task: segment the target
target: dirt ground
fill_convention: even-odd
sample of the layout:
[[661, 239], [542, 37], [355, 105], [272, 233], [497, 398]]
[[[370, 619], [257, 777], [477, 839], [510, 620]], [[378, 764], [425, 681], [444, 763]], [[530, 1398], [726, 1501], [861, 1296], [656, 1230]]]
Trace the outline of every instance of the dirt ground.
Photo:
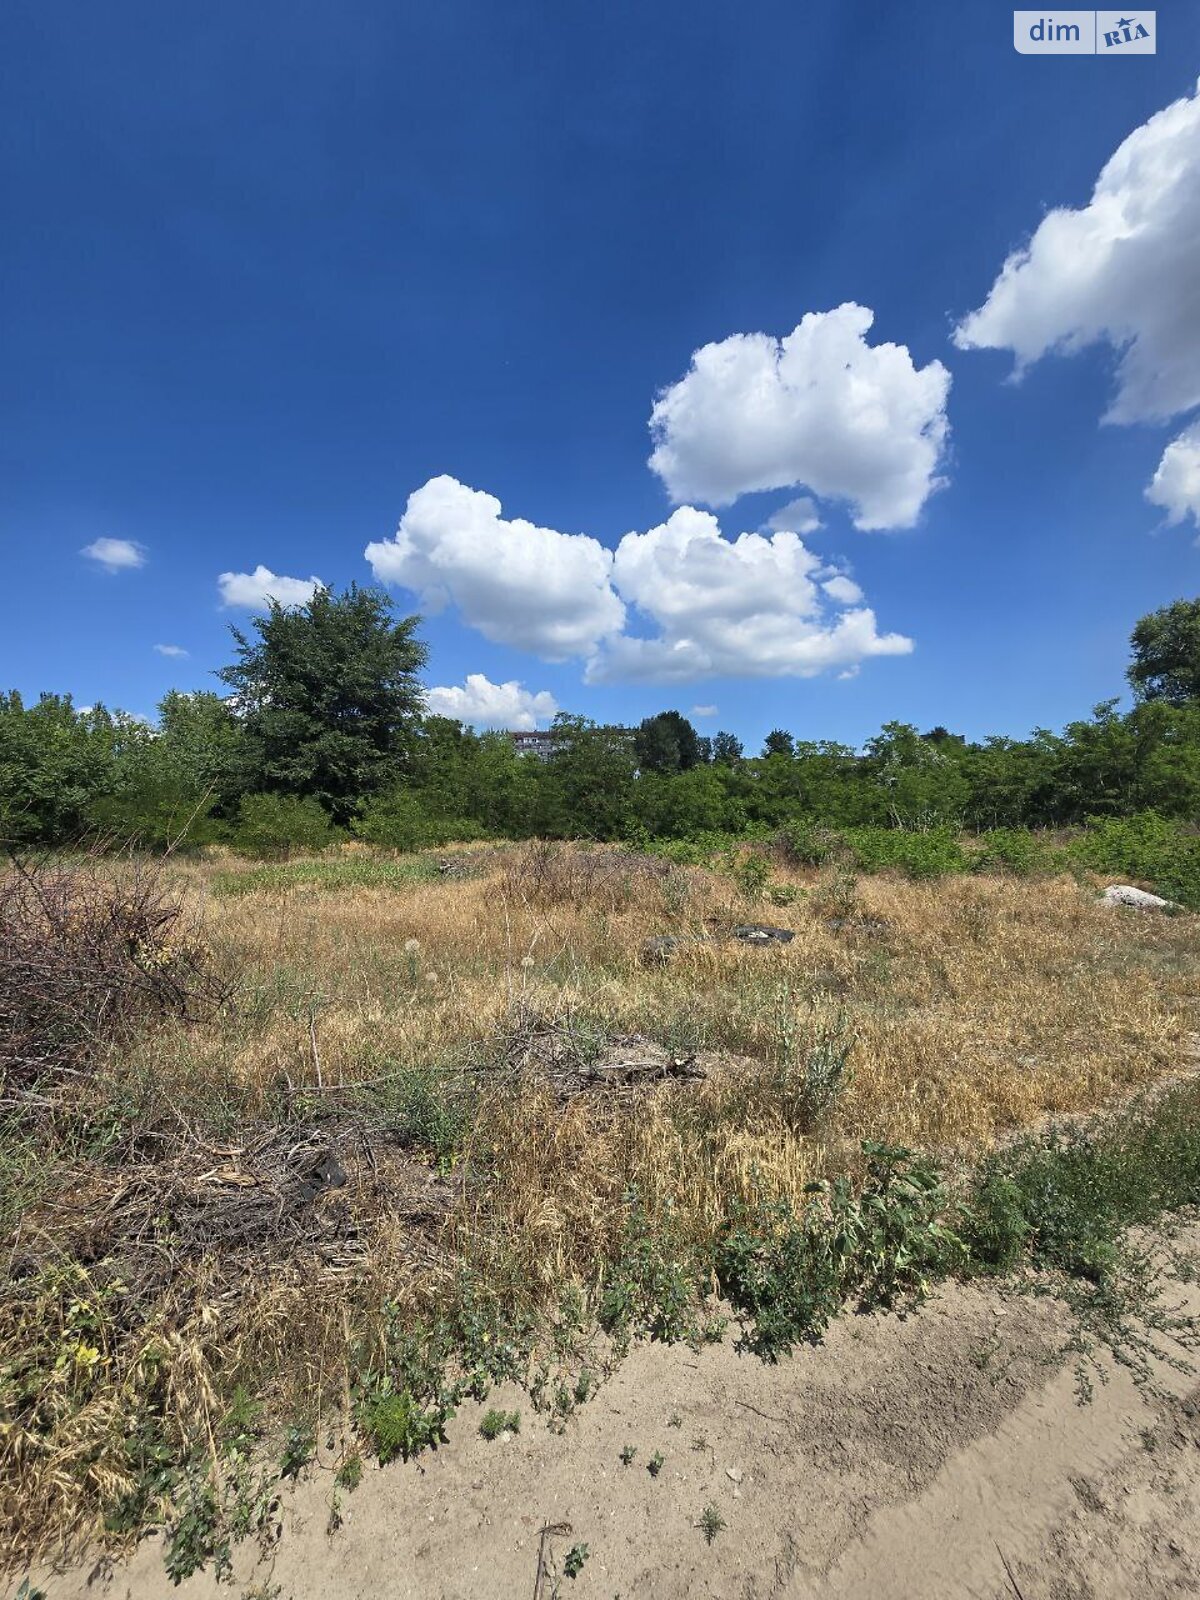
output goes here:
[[[249, 1541], [237, 1552], [232, 1586], [201, 1573], [174, 1590], [164, 1574], [158, 1540], [147, 1540], [127, 1564], [35, 1576], [51, 1600], [222, 1600], [245, 1595], [257, 1600], [506, 1600], [510, 1597], [631, 1600], [635, 1597], [819, 1600], [1000, 1600], [1139, 1600], [1200, 1594], [1200, 1377], [1161, 1366], [1158, 1397], [1149, 1397], [1113, 1363], [1088, 1404], [1077, 1401], [1074, 1365], [1060, 1354], [1069, 1330], [1062, 1308], [1046, 1300], [951, 1284], [912, 1317], [844, 1317], [824, 1343], [771, 1367], [724, 1346], [697, 1355], [684, 1347], [638, 1349], [559, 1436], [548, 1431], [517, 1392], [493, 1394], [488, 1404], [523, 1409], [522, 1431], [487, 1443], [477, 1430], [484, 1407], [465, 1406], [451, 1425], [449, 1445], [408, 1465], [368, 1469], [357, 1492], [343, 1497], [343, 1525], [328, 1532], [334, 1462], [318, 1462], [285, 1498], [276, 1539], [267, 1550]], [[726, 1524], [709, 1545], [698, 1523], [705, 1506], [714, 1505]], [[574, 1545], [587, 1545], [588, 1557], [574, 1580], [562, 1568]], [[656, 1477], [646, 1465], [657, 1451], [665, 1460]], [[619, 1459], [626, 1443], [637, 1448], [631, 1465]], [[537, 1588], [542, 1543], [547, 1573]]]

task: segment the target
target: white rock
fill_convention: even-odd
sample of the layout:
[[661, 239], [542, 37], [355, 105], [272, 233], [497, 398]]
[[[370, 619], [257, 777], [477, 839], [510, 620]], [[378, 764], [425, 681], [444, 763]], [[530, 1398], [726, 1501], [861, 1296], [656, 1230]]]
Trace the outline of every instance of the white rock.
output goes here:
[[1145, 910], [1183, 909], [1176, 903], [1135, 887], [1126, 885], [1112, 885], [1103, 890], [1102, 899], [1105, 904], [1112, 906], [1123, 905]]

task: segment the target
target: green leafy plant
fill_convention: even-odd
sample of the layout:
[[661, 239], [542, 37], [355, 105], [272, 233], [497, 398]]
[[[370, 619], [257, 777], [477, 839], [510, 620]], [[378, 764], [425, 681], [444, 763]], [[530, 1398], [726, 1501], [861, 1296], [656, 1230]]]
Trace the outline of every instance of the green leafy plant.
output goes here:
[[228, 1560], [229, 1546], [222, 1534], [220, 1508], [210, 1476], [202, 1466], [197, 1465], [187, 1476], [174, 1516], [168, 1524], [164, 1561], [166, 1572], [174, 1583], [180, 1583], [215, 1558], [220, 1566]]
[[762, 898], [770, 879], [770, 863], [765, 856], [756, 852], [750, 852], [737, 857], [733, 869], [733, 877], [743, 895], [750, 901], [756, 901]]
[[571, 1547], [564, 1559], [563, 1570], [565, 1576], [573, 1580], [579, 1576], [590, 1554], [588, 1544], [578, 1543]]
[[719, 1534], [726, 1528], [726, 1522], [717, 1506], [710, 1502], [703, 1509], [700, 1515], [698, 1526], [703, 1533], [707, 1544], [711, 1545]]
[[520, 1432], [521, 1417], [519, 1410], [507, 1411], [490, 1408], [481, 1421], [479, 1431], [483, 1438], [490, 1441], [494, 1440], [506, 1432], [515, 1434]]
[[360, 1422], [381, 1463], [386, 1464], [398, 1458], [406, 1461], [428, 1448], [447, 1442], [446, 1423], [454, 1413], [445, 1405], [424, 1405], [408, 1389], [400, 1393], [381, 1395], [365, 1402], [360, 1409]]
[[310, 1428], [298, 1425], [292, 1425], [286, 1430], [280, 1464], [280, 1474], [285, 1478], [295, 1479], [312, 1459], [315, 1451], [315, 1436]]
[[904, 1147], [864, 1142], [868, 1176], [857, 1193], [846, 1177], [811, 1185], [808, 1205], [798, 1216], [786, 1201], [763, 1202], [737, 1211], [718, 1248], [717, 1269], [722, 1290], [743, 1315], [746, 1325], [741, 1344], [768, 1359], [775, 1359], [802, 1339], [817, 1340], [846, 1299], [854, 1297], [861, 1308], [892, 1307], [903, 1300], [920, 1300], [933, 1274], [950, 1269], [965, 1256], [963, 1244], [943, 1219], [948, 1203], [939, 1171]]
[[627, 1197], [627, 1210], [620, 1251], [601, 1292], [598, 1308], [599, 1325], [621, 1343], [637, 1335], [669, 1343], [690, 1337], [694, 1329], [697, 1288], [696, 1265], [681, 1244], [676, 1244], [662, 1228], [652, 1229], [636, 1194]]

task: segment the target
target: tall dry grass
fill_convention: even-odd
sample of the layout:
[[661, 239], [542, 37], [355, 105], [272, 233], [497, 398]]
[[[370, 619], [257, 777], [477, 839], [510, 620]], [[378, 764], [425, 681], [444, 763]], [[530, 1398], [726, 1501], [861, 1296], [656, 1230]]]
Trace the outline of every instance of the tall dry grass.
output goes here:
[[[463, 1273], [532, 1312], [556, 1305], [569, 1284], [593, 1294], [619, 1247], [631, 1192], [647, 1222], [682, 1241], [709, 1239], [737, 1201], [765, 1193], [797, 1199], [814, 1178], [854, 1168], [864, 1138], [968, 1155], [1049, 1114], [1086, 1112], [1182, 1069], [1200, 990], [1196, 920], [1146, 918], [1107, 910], [1075, 882], [956, 878], [928, 886], [881, 879], [834, 883], [813, 873], [778, 873], [781, 906], [749, 903], [729, 878], [610, 851], [533, 846], [472, 857], [468, 875], [339, 888], [337, 873], [278, 872], [247, 893], [230, 893], [228, 863], [178, 865], [176, 884], [239, 985], [236, 1004], [201, 1028], [172, 1022], [138, 1038], [38, 1129], [9, 1127], [0, 1144], [16, 1193], [8, 1291], [0, 1303], [1, 1539], [9, 1554], [95, 1533], [140, 1480], [129, 1427], [153, 1424], [182, 1455], [216, 1441], [235, 1384], [269, 1396], [279, 1416], [310, 1413], [343, 1397], [350, 1351], [370, 1348], [383, 1306], [417, 1315]], [[79, 1228], [80, 1213], [110, 1216], [130, 1167], [186, 1185], [277, 1181], [250, 1156], [264, 1129], [317, 1130], [343, 1160], [348, 1183], [320, 1201], [332, 1220], [324, 1254], [270, 1233], [200, 1251], [181, 1250], [179, 1220], [120, 1235]], [[704, 1076], [616, 1094], [601, 1088], [564, 1096], [544, 1066], [548, 1052], [597, 1053], [611, 1037], [637, 1034], [696, 1061]], [[737, 922], [762, 918], [794, 931], [791, 944], [752, 948], [725, 936]], [[806, 1081], [831, 1049], [845, 1068], [817, 1112]], [[667, 965], [646, 965], [643, 942], [669, 932], [683, 941]], [[428, 1176], [435, 1212], [410, 1198]], [[49, 1397], [30, 1411], [27, 1388], [41, 1381]]]

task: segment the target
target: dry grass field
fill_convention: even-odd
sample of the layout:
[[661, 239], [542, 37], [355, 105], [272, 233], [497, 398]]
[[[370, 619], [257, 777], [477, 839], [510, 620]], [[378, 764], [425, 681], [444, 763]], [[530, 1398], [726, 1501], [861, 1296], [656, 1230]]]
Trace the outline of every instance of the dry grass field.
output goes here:
[[[0, 1541], [9, 1561], [97, 1539], [119, 1543], [181, 1503], [196, 1522], [195, 1555], [219, 1557], [222, 1515], [243, 1535], [262, 1517], [255, 1461], [269, 1418], [284, 1434], [283, 1471], [298, 1470], [317, 1432], [336, 1426], [350, 1462], [358, 1447], [337, 1422], [375, 1405], [361, 1375], [417, 1360], [404, 1339], [454, 1311], [455, 1343], [491, 1378], [521, 1377], [551, 1418], [583, 1400], [613, 1351], [588, 1330], [643, 1240], [663, 1241], [654, 1272], [699, 1253], [738, 1210], [782, 1198], [803, 1207], [809, 1184], [864, 1169], [863, 1140], [932, 1152], [950, 1172], [1045, 1117], [1092, 1112], [1184, 1071], [1200, 993], [1200, 923], [1104, 908], [1088, 883], [961, 876], [931, 884], [773, 868], [762, 898], [750, 898], [734, 877], [615, 850], [533, 845], [446, 853], [443, 862], [383, 859], [362, 851], [262, 867], [222, 858], [169, 865], [214, 968], [232, 980], [230, 999], [202, 1021], [163, 1020], [7, 1114], [0, 1151], [9, 1286], [0, 1301]], [[731, 930], [761, 920], [793, 932], [791, 943], [744, 944]], [[665, 934], [681, 940], [665, 961], [646, 961], [644, 943]]]

